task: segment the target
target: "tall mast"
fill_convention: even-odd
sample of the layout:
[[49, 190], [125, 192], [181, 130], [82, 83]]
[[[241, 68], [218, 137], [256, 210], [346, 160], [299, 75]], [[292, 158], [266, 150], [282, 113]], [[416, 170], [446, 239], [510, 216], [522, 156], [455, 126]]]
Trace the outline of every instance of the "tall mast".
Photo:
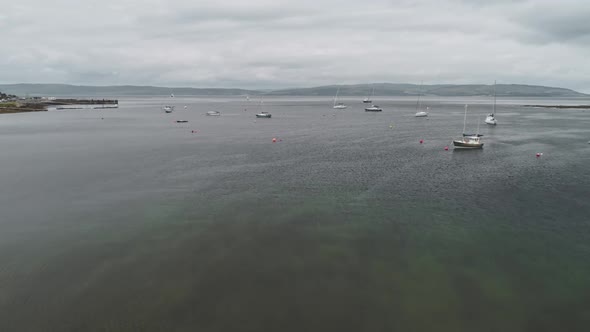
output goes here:
[[494, 98], [493, 113], [495, 116], [496, 110], [496, 80], [494, 83]]
[[336, 103], [340, 87], [338, 87], [336, 95], [334, 99], [334, 106], [336, 106]]
[[465, 134], [466, 124], [466, 118], [468, 105], [465, 105], [464, 123], [463, 134]]
[[478, 123], [476, 136], [479, 137], [479, 133], [480, 121], [480, 117], [478, 117]]
[[419, 88], [419, 92], [416, 108], [416, 112], [418, 112], [420, 108], [421, 96], [421, 90], [423, 82], [422, 81]]

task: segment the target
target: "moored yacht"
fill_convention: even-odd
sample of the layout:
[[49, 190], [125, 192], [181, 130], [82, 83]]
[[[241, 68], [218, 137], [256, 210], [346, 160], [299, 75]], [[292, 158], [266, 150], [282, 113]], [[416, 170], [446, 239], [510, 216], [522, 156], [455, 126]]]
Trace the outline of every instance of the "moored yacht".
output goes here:
[[334, 99], [333, 109], [346, 109], [347, 107], [344, 103], [340, 102], [337, 103], [338, 95], [340, 87], [339, 89], [338, 87], [335, 98]]
[[497, 124], [497, 120], [495, 118], [493, 112], [492, 114], [488, 114], [485, 120], [483, 121], [487, 124], [491, 125], [495, 125]]
[[174, 111], [174, 106], [167, 105], [162, 108], [166, 113], [172, 113], [173, 109]]
[[[415, 117], [426, 117], [428, 116], [428, 112], [419, 110], [421, 109], [421, 94], [422, 82], [419, 89], [419, 91], [418, 98], [416, 106], [416, 110]], [[428, 107], [427, 108], [428, 110]]]
[[255, 115], [257, 116], [255, 117], [260, 118], [271, 118], [271, 114], [267, 112], [261, 112]]
[[363, 99], [363, 103], [367, 104], [371, 104], [372, 102], [372, 100], [371, 99], [374, 93], [374, 87], [373, 87], [371, 92], [370, 95]]
[[221, 114], [220, 112], [216, 111], [209, 111], [205, 114], [208, 116], [220, 116]]
[[365, 111], [368, 112], [381, 112], [382, 110], [382, 108], [377, 105], [374, 105], [374, 104], [369, 107], [365, 108]]
[[466, 118], [468, 105], [465, 105], [464, 124], [463, 133], [461, 138], [457, 140], [453, 140], [453, 144], [455, 148], [459, 148], [478, 149], [483, 147], [483, 142], [481, 142], [481, 137], [484, 135], [479, 134], [479, 121], [478, 124], [478, 132], [475, 134], [465, 134], [466, 122]]
[[494, 83], [494, 96], [493, 113], [487, 115], [486, 119], [483, 121], [487, 124], [492, 125], [497, 125], [497, 120], [495, 119], [496, 107], [496, 80]]
[[485, 143], [481, 142], [481, 137], [484, 135], [478, 134], [463, 134], [462, 138], [457, 140], [453, 140], [453, 145], [457, 148], [482, 148], [484, 144]]

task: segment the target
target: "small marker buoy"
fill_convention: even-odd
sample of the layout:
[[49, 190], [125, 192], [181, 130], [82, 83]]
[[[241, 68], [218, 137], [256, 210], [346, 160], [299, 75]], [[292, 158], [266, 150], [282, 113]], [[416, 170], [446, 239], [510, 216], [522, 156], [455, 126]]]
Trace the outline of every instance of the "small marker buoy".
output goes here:
[[277, 141], [276, 137], [275, 139], [274, 137], [272, 140], [273, 143], [276, 143]]
[[422, 139], [419, 141], [421, 145], [422, 144], [423, 144], [424, 141]]
[[542, 153], [536, 153], [536, 157], [538, 158], [542, 156], [544, 154]]
[[445, 146], [444, 150], [447, 151], [449, 150], [449, 147], [447, 146]]
[[279, 142], [282, 142], [284, 140], [280, 139], [279, 138]]

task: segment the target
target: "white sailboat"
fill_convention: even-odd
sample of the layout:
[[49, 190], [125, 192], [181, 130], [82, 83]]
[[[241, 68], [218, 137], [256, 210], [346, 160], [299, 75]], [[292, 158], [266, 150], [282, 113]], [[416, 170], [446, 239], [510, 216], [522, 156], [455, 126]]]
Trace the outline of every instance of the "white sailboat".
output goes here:
[[338, 88], [335, 96], [334, 101], [333, 109], [345, 109], [348, 107], [343, 103], [337, 103], [337, 100], [340, 88]]
[[496, 107], [496, 80], [494, 83], [494, 96], [493, 113], [487, 115], [487, 116], [484, 122], [487, 124], [492, 125], [497, 125], [497, 120], [495, 119]]
[[463, 131], [462, 138], [457, 140], [453, 140], [453, 145], [457, 148], [477, 149], [482, 148], [484, 144], [481, 141], [481, 137], [484, 135], [479, 134], [479, 120], [478, 123], [478, 129], [476, 134], [471, 134], [465, 133], [466, 127], [466, 118], [468, 105], [465, 105], [464, 126]]
[[373, 102], [372, 101], [371, 99], [374, 93], [374, 87], [373, 85], [372, 90], [369, 96], [363, 99], [363, 103], [369, 104]]
[[416, 106], [416, 112], [415, 117], [426, 117], [428, 116], [428, 112], [420, 110], [421, 104], [421, 94], [422, 82], [420, 86], [418, 98]]
[[255, 114], [256, 118], [271, 118], [272, 116], [271, 114], [265, 111], [262, 111], [262, 106], [263, 108], [264, 103], [263, 99], [261, 99], [259, 107], [259, 113]]

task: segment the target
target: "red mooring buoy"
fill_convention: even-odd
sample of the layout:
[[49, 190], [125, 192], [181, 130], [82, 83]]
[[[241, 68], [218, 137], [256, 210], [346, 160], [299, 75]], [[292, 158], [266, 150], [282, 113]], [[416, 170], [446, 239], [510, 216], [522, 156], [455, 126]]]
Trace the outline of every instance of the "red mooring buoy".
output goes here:
[[424, 144], [422, 143], [424, 142], [422, 138], [420, 141], [420, 144]]
[[447, 151], [449, 150], [449, 147], [447, 146], [445, 146], [444, 150]]
[[274, 137], [272, 140], [273, 143], [276, 143], [277, 141], [276, 137], [275, 139]]

